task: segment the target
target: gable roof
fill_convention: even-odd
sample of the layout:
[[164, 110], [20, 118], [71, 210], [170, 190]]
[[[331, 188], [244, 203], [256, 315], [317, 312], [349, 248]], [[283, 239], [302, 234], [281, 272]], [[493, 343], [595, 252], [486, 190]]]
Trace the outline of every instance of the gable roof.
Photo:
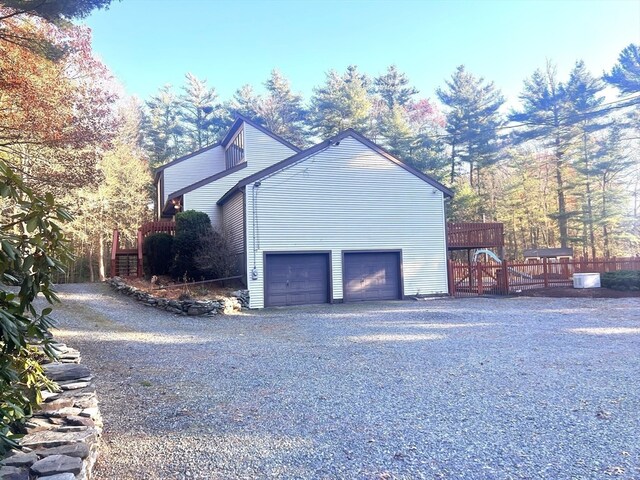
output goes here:
[[236, 133], [241, 127], [243, 123], [248, 124], [282, 144], [296, 152], [300, 152], [301, 149], [257, 123], [242, 115], [237, 114], [234, 122], [225, 136], [220, 143], [225, 148], [234, 137]]
[[352, 129], [348, 129], [318, 144], [296, 154], [282, 161], [272, 165], [241, 180], [218, 200], [217, 204], [221, 205], [225, 203], [227, 199], [237, 191], [252, 183], [272, 174], [288, 166], [303, 160], [310, 156], [339, 143], [343, 139], [347, 137], [352, 137], [369, 148], [415, 176], [443, 192], [445, 196], [453, 197], [454, 193], [449, 189], [436, 180], [405, 163], [395, 157], [384, 149]]
[[226, 147], [241, 127], [243, 123], [246, 123], [296, 152], [300, 152], [302, 150], [279, 136], [246, 117], [238, 114], [233, 123], [222, 140], [213, 144], [204, 147], [198, 150], [173, 160], [155, 169], [154, 173], [155, 177], [155, 181], [157, 181], [160, 172], [164, 171], [165, 169], [216, 147], [221, 146]]
[[164, 171], [167, 168], [174, 165], [182, 162], [188, 159], [205, 152], [221, 145], [221, 142], [217, 142], [207, 146], [186, 155], [173, 160], [155, 169], [155, 180], [157, 181], [160, 172]]
[[247, 162], [243, 162], [239, 164], [210, 176], [203, 179], [199, 181], [189, 185], [168, 195], [163, 207], [163, 211], [171, 200], [181, 196], [194, 190], [226, 176], [241, 170], [247, 167]]

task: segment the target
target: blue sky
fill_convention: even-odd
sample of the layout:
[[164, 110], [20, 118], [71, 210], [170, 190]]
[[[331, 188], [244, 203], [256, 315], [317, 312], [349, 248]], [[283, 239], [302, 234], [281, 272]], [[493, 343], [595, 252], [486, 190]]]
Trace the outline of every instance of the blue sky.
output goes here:
[[111, 69], [130, 94], [145, 98], [166, 83], [180, 85], [186, 71], [208, 80], [223, 98], [229, 98], [240, 85], [248, 83], [259, 89], [273, 67], [279, 68], [291, 81], [293, 88], [308, 97], [313, 87], [324, 81], [324, 73], [332, 68], [342, 71], [351, 63], [372, 75], [380, 74], [389, 64], [395, 64], [408, 75], [423, 97], [435, 97], [434, 92], [453, 72], [457, 65], [465, 64], [470, 71], [495, 82], [511, 102], [515, 101], [525, 78], [549, 59], [558, 64], [559, 72], [564, 78], [577, 59], [583, 59], [595, 75], [611, 68], [621, 50], [630, 43], [640, 43], [640, 0], [556, 0], [536, 1], [514, 0], [472, 1], [416, 0], [362, 1], [356, 0], [326, 1], [301, 0], [297, 1], [121, 0], [105, 11], [98, 11], [83, 22], [93, 29], [94, 51]]

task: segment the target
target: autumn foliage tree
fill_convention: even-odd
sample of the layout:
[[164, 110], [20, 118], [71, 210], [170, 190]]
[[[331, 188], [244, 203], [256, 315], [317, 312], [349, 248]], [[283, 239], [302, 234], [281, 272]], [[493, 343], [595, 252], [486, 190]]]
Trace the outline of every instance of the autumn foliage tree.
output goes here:
[[22, 37], [41, 38], [65, 52], [62, 58], [53, 60], [13, 42], [0, 42], [0, 141], [0, 151], [15, 170], [21, 173], [29, 185], [45, 188], [57, 193], [68, 188], [93, 182], [98, 151], [109, 147], [116, 122], [111, 108], [116, 96], [105, 84], [108, 73], [105, 67], [91, 56], [89, 32], [82, 28], [63, 29], [32, 18], [12, 17], [3, 22], [3, 30]]
[[108, 5], [106, 0], [63, 0], [56, 2], [8, 0], [0, 8], [0, 215], [0, 420], [0, 453], [13, 446], [22, 421], [41, 400], [41, 389], [54, 387], [45, 377], [39, 364], [40, 355], [55, 356], [49, 338], [51, 308], [38, 309], [34, 302], [41, 294], [49, 303], [57, 300], [53, 286], [53, 275], [61, 272], [70, 255], [62, 224], [72, 219], [67, 211], [59, 205], [52, 194], [90, 181], [96, 152], [109, 143], [110, 109], [111, 96], [100, 81], [105, 71], [91, 58], [87, 31], [70, 27], [69, 19], [85, 16], [92, 8]]

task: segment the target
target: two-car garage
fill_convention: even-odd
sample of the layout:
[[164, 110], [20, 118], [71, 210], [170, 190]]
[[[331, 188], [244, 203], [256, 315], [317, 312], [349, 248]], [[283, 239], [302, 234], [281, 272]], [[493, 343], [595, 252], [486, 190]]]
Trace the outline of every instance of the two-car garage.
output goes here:
[[[265, 255], [265, 306], [277, 306], [328, 303], [332, 301], [331, 264], [331, 252], [284, 253], [270, 253]], [[343, 251], [342, 256], [342, 279], [344, 302], [351, 302], [369, 300], [390, 300], [402, 298], [402, 284], [401, 255], [400, 251]]]

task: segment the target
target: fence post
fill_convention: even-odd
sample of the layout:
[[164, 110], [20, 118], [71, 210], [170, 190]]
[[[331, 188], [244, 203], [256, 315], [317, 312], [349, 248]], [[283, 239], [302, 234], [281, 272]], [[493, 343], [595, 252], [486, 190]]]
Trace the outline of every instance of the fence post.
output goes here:
[[548, 260], [547, 258], [543, 258], [543, 270], [544, 286], [546, 289], [549, 285], [548, 272]]
[[562, 259], [561, 262], [561, 268], [562, 268], [561, 272], [563, 279], [569, 279], [569, 273], [568, 262], [566, 259]]
[[477, 278], [478, 294], [479, 296], [483, 295], [483, 266], [480, 262], [476, 263], [477, 273]]
[[509, 293], [509, 269], [507, 260], [503, 260], [502, 266], [504, 267], [502, 268], [503, 274], [503, 287], [502, 285], [504, 295], [508, 295]]
[[452, 259], [448, 259], [448, 281], [449, 295], [453, 297], [454, 295], [455, 297], [455, 286], [454, 267]]

